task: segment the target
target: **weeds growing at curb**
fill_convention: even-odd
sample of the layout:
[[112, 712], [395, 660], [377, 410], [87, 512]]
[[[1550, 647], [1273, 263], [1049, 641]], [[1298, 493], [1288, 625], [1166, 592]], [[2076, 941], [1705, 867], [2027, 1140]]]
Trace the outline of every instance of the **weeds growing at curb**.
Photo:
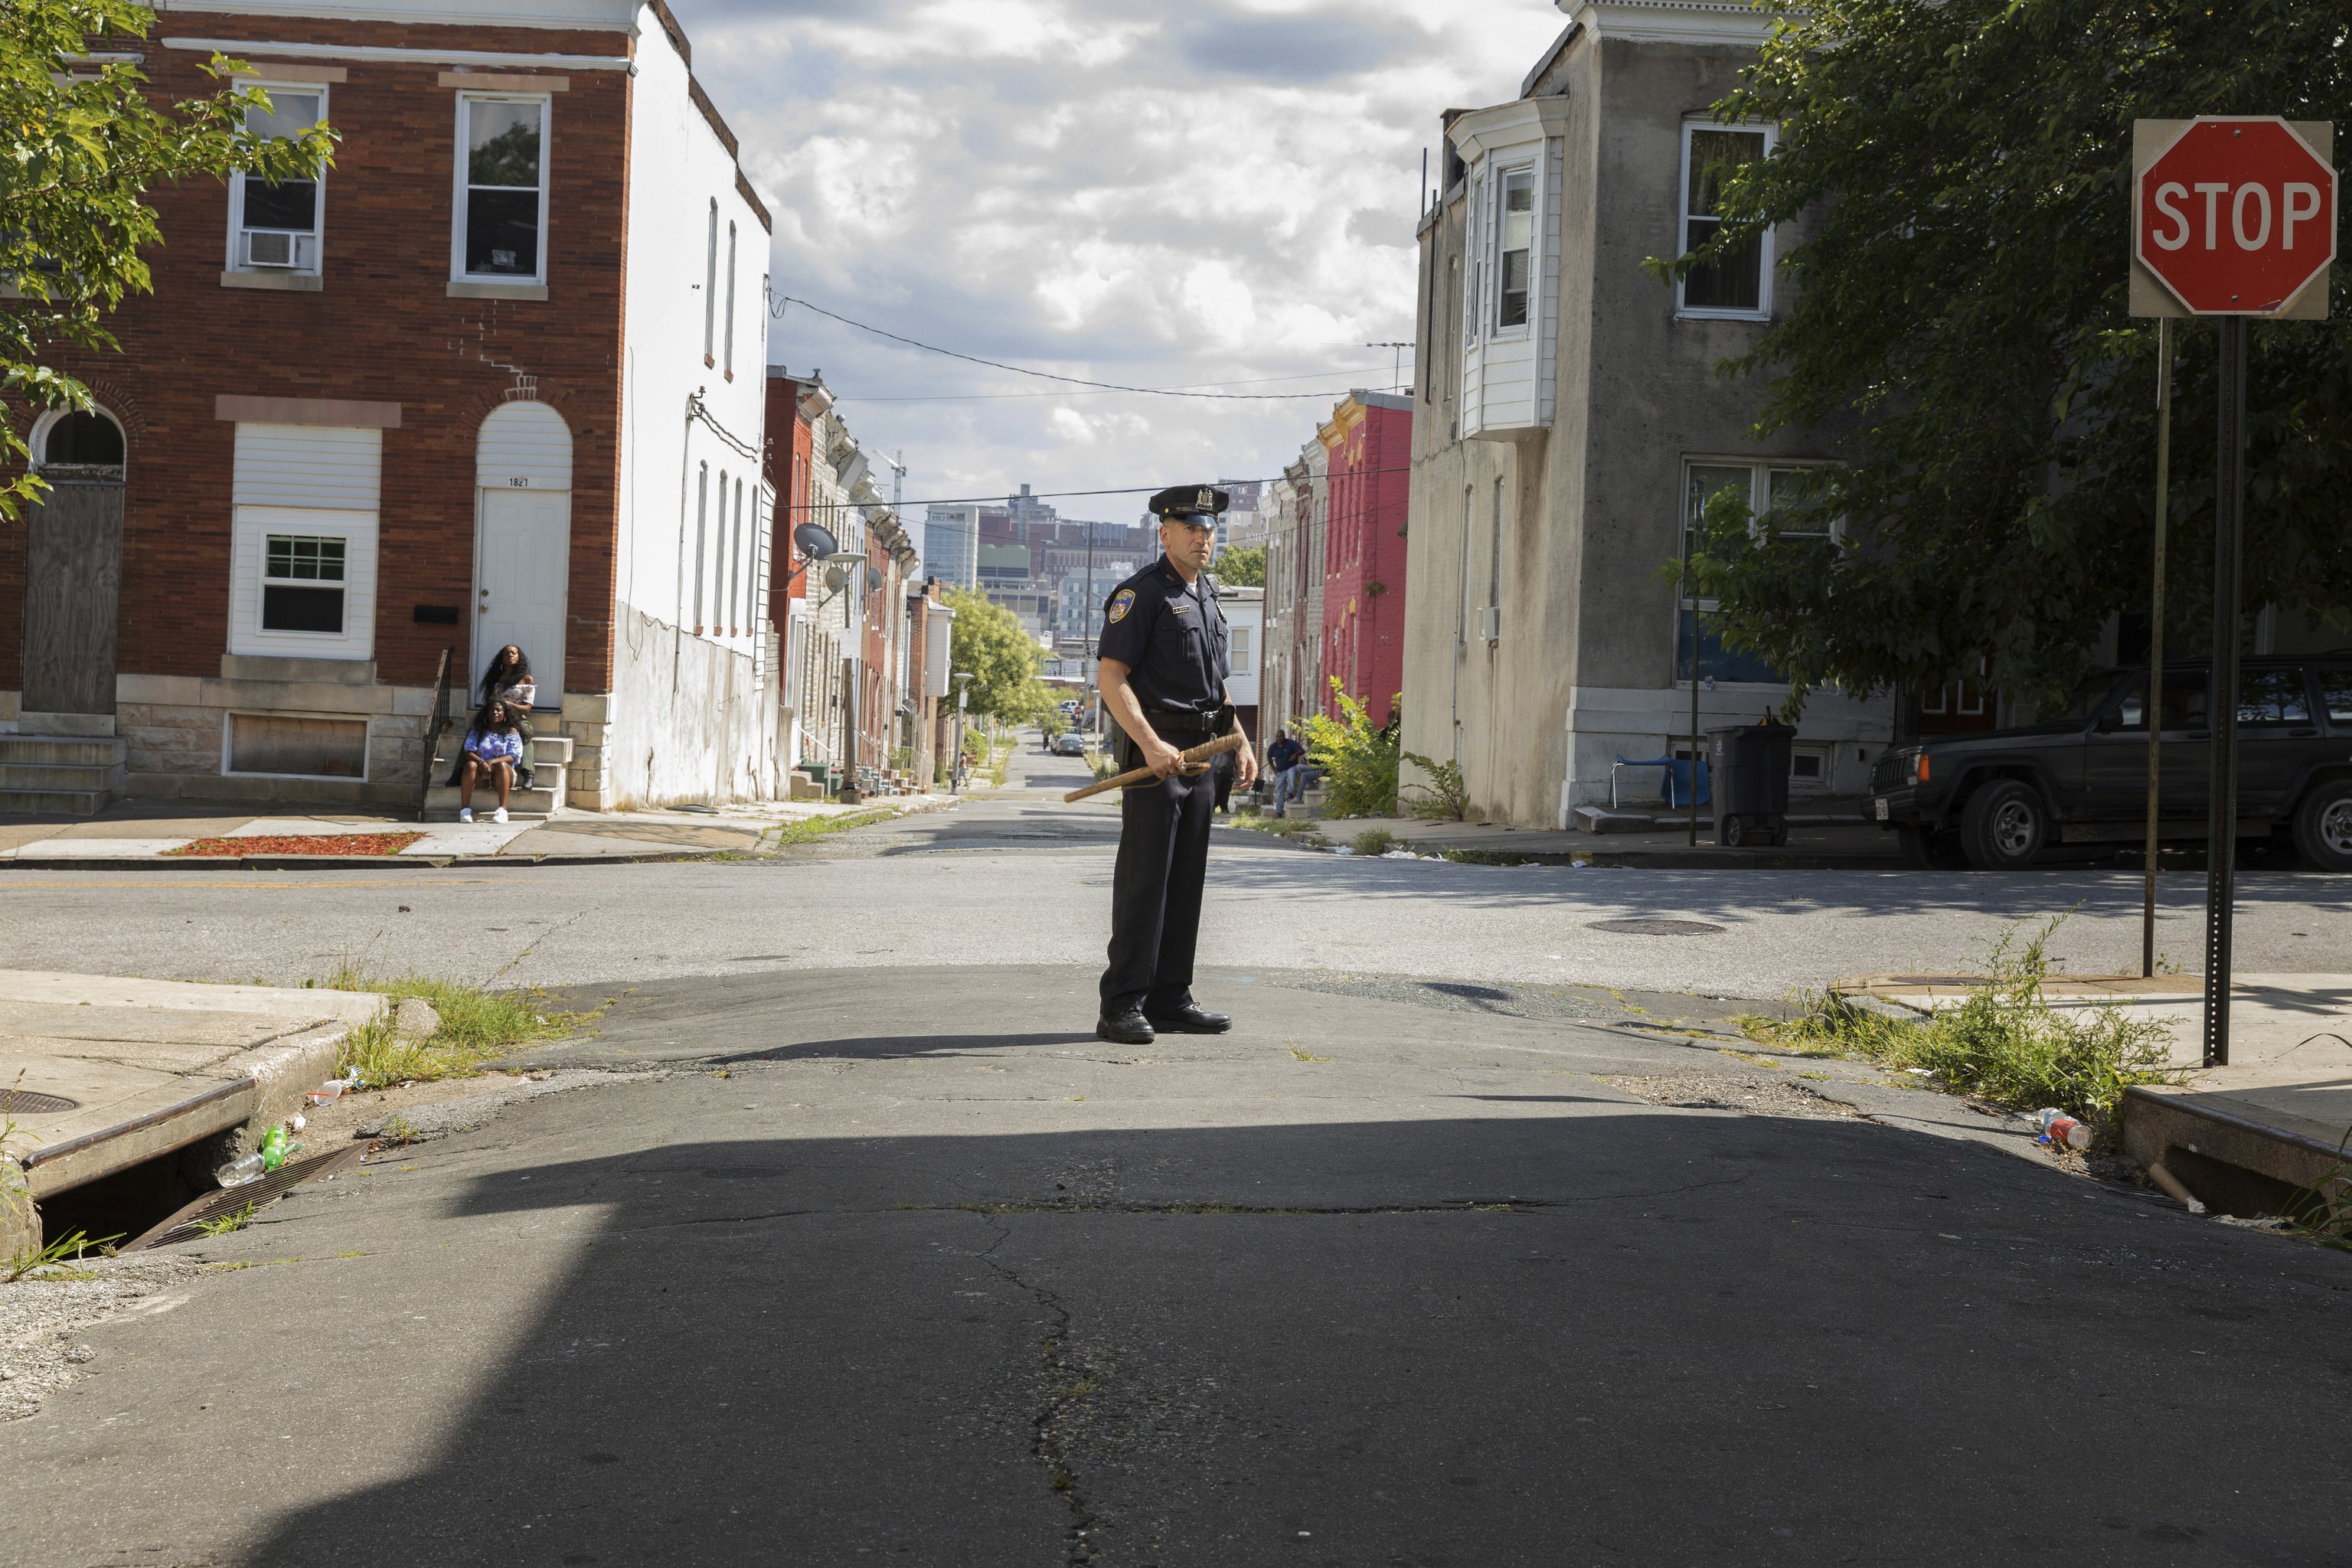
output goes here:
[[1405, 790], [1403, 803], [1418, 818], [1433, 821], [1466, 821], [1469, 805], [1466, 788], [1458, 762], [1438, 761], [1416, 752], [1405, 752], [1402, 755], [1429, 775], [1427, 782], [1412, 784]]
[[394, 1005], [412, 996], [425, 1000], [439, 1016], [438, 1027], [421, 1042], [402, 1037], [392, 1012], [351, 1032], [343, 1045], [340, 1063], [346, 1071], [357, 1068], [362, 1088], [474, 1075], [489, 1060], [519, 1047], [562, 1036], [576, 1020], [573, 1016], [541, 1012], [540, 1000], [530, 992], [492, 993], [474, 986], [410, 975], [395, 979], [370, 976], [348, 963], [338, 967], [325, 983], [331, 989], [382, 993]]
[[1267, 833], [1289, 841], [1319, 847], [1325, 843], [1318, 821], [1307, 818], [1276, 817], [1251, 811], [1233, 813], [1228, 819], [1229, 825], [1234, 827]]
[[1370, 828], [1357, 834], [1351, 843], [1355, 853], [1359, 857], [1376, 858], [1397, 847], [1398, 842], [1392, 834], [1384, 829]]
[[209, 1237], [216, 1238], [242, 1229], [250, 1224], [257, 1209], [257, 1204], [248, 1203], [237, 1210], [212, 1218], [194, 1221], [195, 1227]]
[[814, 841], [829, 835], [888, 820], [898, 815], [894, 809], [878, 808], [835, 816], [809, 817], [782, 825], [770, 832], [769, 842], [774, 847]]
[[79, 1263], [88, 1252], [95, 1250], [110, 1257], [114, 1245], [124, 1238], [121, 1233], [93, 1242], [79, 1229], [43, 1247], [23, 1248], [7, 1260], [5, 1276], [0, 1276], [0, 1282], [14, 1283], [30, 1277], [52, 1279], [85, 1279], [94, 1277], [87, 1270], [70, 1270], [59, 1275], [41, 1275], [36, 1272], [61, 1266], [69, 1258]]
[[2005, 928], [1988, 955], [1988, 978], [1959, 1005], [1917, 1020], [1873, 1012], [1836, 994], [1799, 994], [1804, 1011], [1789, 1021], [1746, 1016], [1739, 1023], [1748, 1037], [1777, 1050], [1864, 1058], [1895, 1068], [1924, 1068], [1933, 1080], [1952, 1090], [2021, 1110], [2053, 1106], [2096, 1126], [2109, 1125], [2126, 1088], [2180, 1081], [2181, 1070], [2167, 1065], [2172, 1033], [2163, 1023], [2129, 1018], [2112, 1004], [2080, 1009], [2052, 1007], [2040, 990], [2052, 971], [2046, 952], [2049, 940], [2066, 917], [2059, 914], [2027, 935], [2021, 924]]

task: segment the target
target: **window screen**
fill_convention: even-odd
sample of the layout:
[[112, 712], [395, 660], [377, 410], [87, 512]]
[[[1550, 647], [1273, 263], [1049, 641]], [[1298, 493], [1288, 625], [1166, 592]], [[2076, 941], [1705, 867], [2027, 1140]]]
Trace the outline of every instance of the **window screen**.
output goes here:
[[543, 102], [476, 99], [466, 100], [467, 161], [464, 264], [467, 275], [536, 279], [541, 266], [541, 223], [546, 106]]

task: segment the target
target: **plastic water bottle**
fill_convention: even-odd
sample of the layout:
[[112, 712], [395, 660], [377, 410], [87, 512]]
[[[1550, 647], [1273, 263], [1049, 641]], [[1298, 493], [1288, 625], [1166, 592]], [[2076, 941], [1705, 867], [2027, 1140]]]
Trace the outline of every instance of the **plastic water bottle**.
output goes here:
[[2045, 1108], [2035, 1114], [2041, 1131], [2036, 1142], [2054, 1145], [2063, 1144], [2079, 1151], [2086, 1150], [2093, 1144], [2092, 1130], [2057, 1108]]
[[246, 1154], [220, 1168], [215, 1173], [216, 1182], [223, 1189], [247, 1184], [261, 1178], [268, 1168], [263, 1154], [257, 1151]]

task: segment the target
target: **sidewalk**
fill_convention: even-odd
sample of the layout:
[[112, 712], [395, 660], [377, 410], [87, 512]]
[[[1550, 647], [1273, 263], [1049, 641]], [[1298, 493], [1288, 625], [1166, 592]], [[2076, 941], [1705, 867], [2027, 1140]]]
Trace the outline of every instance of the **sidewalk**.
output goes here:
[[[0, 868], [289, 868], [475, 864], [615, 864], [690, 859], [719, 853], [757, 853], [766, 834], [795, 821], [884, 810], [898, 814], [946, 805], [947, 795], [909, 795], [877, 799], [855, 806], [807, 802], [745, 802], [720, 808], [673, 808], [607, 813], [568, 812], [542, 820], [493, 824], [485, 811], [475, 823], [419, 822], [402, 816], [325, 806], [313, 811], [279, 805], [257, 809], [211, 802], [129, 798], [89, 818], [0, 818]], [[223, 855], [182, 853], [193, 843], [214, 838], [252, 842], [251, 849]], [[365, 845], [363, 839], [397, 835], [392, 844]], [[290, 846], [285, 840], [334, 840]]]
[[41, 1221], [11, 1191], [46, 1204], [58, 1195], [240, 1125], [281, 1120], [299, 1106], [304, 1093], [333, 1075], [345, 1035], [380, 1014], [384, 998], [373, 993], [202, 984], [0, 969], [0, 1125], [10, 1132], [0, 1167], [0, 1258], [40, 1242]]
[[[2056, 1007], [2116, 1006], [2129, 1016], [2163, 1023], [2172, 1030], [2171, 1063], [2186, 1074], [2180, 1086], [2132, 1088], [2124, 1098], [2121, 1130], [2127, 1150], [2146, 1163], [2162, 1163], [2217, 1210], [2249, 1215], [2331, 1174], [2352, 1121], [2352, 973], [2254, 973], [2232, 976], [2230, 1066], [2201, 1068], [2202, 982], [2197, 975], [2053, 977], [2042, 984], [2043, 998]], [[1832, 988], [1925, 1013], [1958, 1004], [1982, 977], [1875, 974]]]
[[1515, 828], [1496, 824], [1426, 821], [1411, 817], [1317, 819], [1317, 826], [1333, 844], [1346, 844], [1366, 830], [1380, 829], [1423, 853], [1457, 852], [1472, 858], [1496, 857], [1542, 864], [1566, 865], [1578, 862], [1602, 867], [1890, 869], [1902, 866], [1893, 837], [1879, 827], [1837, 816], [1794, 814], [1789, 818], [1789, 842], [1786, 846], [1727, 847], [1714, 844], [1711, 820], [1701, 817], [1696, 847], [1688, 846], [1685, 822], [1643, 831], [1587, 832]]

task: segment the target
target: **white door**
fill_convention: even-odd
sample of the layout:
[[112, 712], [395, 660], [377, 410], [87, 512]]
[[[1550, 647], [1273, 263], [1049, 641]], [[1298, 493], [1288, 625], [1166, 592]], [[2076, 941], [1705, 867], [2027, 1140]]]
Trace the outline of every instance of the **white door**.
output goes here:
[[480, 679], [497, 652], [510, 642], [522, 649], [538, 680], [538, 707], [559, 706], [562, 695], [567, 601], [570, 494], [567, 490], [483, 489], [480, 494], [478, 547], [476, 625], [472, 648], [472, 690], [478, 693]]

